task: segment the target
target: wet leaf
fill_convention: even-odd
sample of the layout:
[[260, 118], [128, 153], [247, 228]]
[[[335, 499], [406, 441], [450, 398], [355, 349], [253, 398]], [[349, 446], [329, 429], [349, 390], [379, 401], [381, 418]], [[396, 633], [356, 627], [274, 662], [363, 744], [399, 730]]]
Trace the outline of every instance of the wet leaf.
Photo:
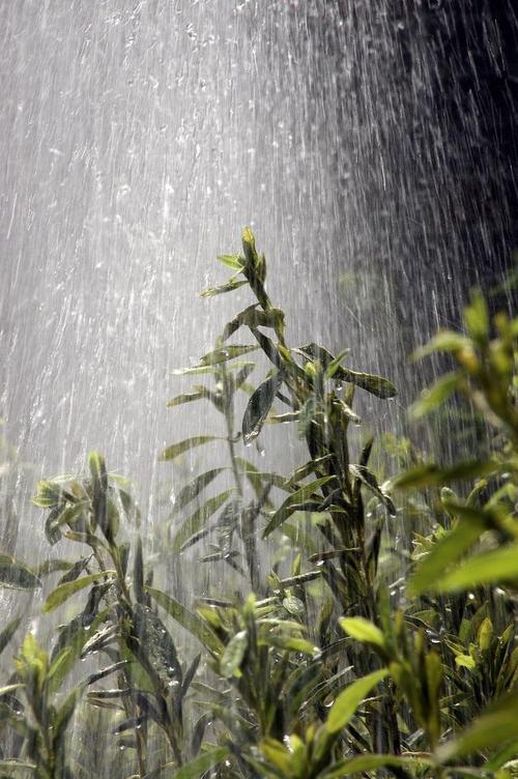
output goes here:
[[259, 327], [264, 327], [276, 329], [284, 325], [284, 312], [276, 308], [271, 308], [266, 311], [260, 308], [256, 304], [248, 307], [237, 315], [234, 319], [225, 326], [222, 337], [224, 341], [226, 340], [242, 326], [246, 326], [252, 329]]
[[3, 587], [12, 589], [31, 590], [41, 587], [41, 581], [31, 569], [23, 563], [9, 556], [0, 554], [0, 587]]
[[211, 392], [207, 388], [200, 385], [190, 393], [186, 393], [179, 395], [168, 401], [166, 405], [170, 408], [173, 407], [202, 399], [211, 399]]
[[240, 667], [246, 652], [248, 644], [248, 634], [246, 630], [242, 630], [234, 635], [226, 646], [224, 651], [220, 659], [220, 665], [219, 669], [221, 674], [224, 678], [239, 677], [242, 675]]
[[14, 635], [20, 624], [22, 619], [21, 617], [16, 617], [6, 624], [0, 633], [0, 653], [2, 653]]
[[195, 477], [190, 483], [185, 486], [175, 498], [173, 503], [174, 511], [178, 511], [182, 509], [190, 502], [214, 480], [218, 475], [227, 469], [223, 467], [219, 467], [205, 472]]
[[367, 754], [340, 761], [323, 773], [319, 775], [322, 779], [340, 779], [347, 776], [358, 775], [368, 771], [376, 771], [382, 767], [407, 769], [407, 771], [418, 769], [427, 766], [433, 766], [433, 759], [422, 754], [417, 757], [399, 757], [389, 754]]
[[47, 598], [43, 607], [43, 612], [48, 613], [52, 611], [76, 593], [81, 590], [96, 582], [115, 577], [115, 571], [105, 571], [103, 572], [91, 574], [81, 578], [61, 585], [51, 592]]
[[325, 728], [329, 734], [333, 734], [337, 733], [349, 724], [357, 709], [373, 688], [389, 674], [388, 669], [381, 669], [359, 679], [347, 687], [338, 695], [329, 712], [328, 718], [325, 724]]
[[373, 644], [383, 649], [385, 648], [385, 638], [382, 631], [375, 625], [367, 619], [360, 617], [344, 618], [339, 619], [339, 623], [343, 630], [353, 638], [359, 641]]
[[200, 365], [213, 365], [222, 363], [231, 360], [258, 349], [258, 345], [230, 345], [222, 346], [215, 350], [203, 356], [200, 360]]
[[251, 443], [259, 434], [266, 418], [274, 401], [276, 393], [283, 381], [283, 377], [281, 372], [276, 372], [259, 385], [250, 398], [244, 414], [242, 425], [242, 431], [245, 444]]
[[438, 591], [438, 587], [442, 586], [446, 570], [450, 566], [459, 561], [464, 554], [477, 540], [486, 527], [482, 518], [475, 515], [471, 521], [459, 521], [455, 527], [434, 544], [431, 550], [418, 565], [408, 584], [408, 590], [411, 595], [418, 595], [426, 591]]
[[223, 645], [220, 640], [204, 621], [172, 597], [156, 589], [146, 586], [146, 590], [159, 606], [160, 606], [174, 619], [196, 638], [210, 651], [215, 654], [220, 654], [223, 650]]
[[439, 580], [433, 583], [428, 589], [435, 592], [448, 592], [469, 589], [482, 585], [514, 582], [518, 580], [518, 544], [512, 544], [493, 551], [472, 556], [458, 568], [442, 574]]
[[404, 489], [412, 488], [417, 489], [434, 486], [441, 487], [458, 480], [473, 479], [489, 475], [498, 471], [501, 466], [491, 461], [483, 461], [473, 460], [458, 463], [448, 468], [442, 468], [434, 463], [420, 465], [405, 471], [390, 482], [393, 488]]
[[200, 294], [203, 297], [211, 297], [233, 291], [243, 286], [248, 283], [247, 280], [242, 280], [231, 277], [227, 282], [217, 286], [204, 289]]
[[182, 670], [178, 659], [176, 647], [172, 638], [161, 619], [148, 607], [138, 603], [133, 608], [133, 636], [137, 642], [136, 656], [140, 660], [144, 657], [159, 677], [169, 679], [173, 678], [182, 681]]
[[516, 724], [518, 717], [518, 708], [516, 696], [512, 695], [494, 706], [488, 712], [481, 715], [453, 740], [440, 746], [437, 750], [437, 759], [443, 764], [455, 759], [479, 753], [483, 750], [500, 748], [508, 741], [517, 741]]
[[444, 403], [452, 396], [459, 386], [460, 380], [459, 374], [453, 372], [444, 375], [431, 387], [423, 390], [419, 399], [409, 408], [409, 415], [412, 419], [416, 420], [420, 419], [436, 409]]
[[[230, 753], [229, 747], [223, 746], [208, 750], [195, 759], [178, 770], [174, 775], [175, 779], [198, 779], [215, 766], [222, 762]], [[143, 779], [152, 779], [150, 774]]]
[[[266, 528], [263, 533], [264, 539], [268, 536], [286, 520], [293, 512], [297, 510], [297, 506], [311, 498], [317, 490], [335, 477], [323, 477], [301, 487], [290, 495], [275, 513], [271, 517]], [[316, 499], [320, 502], [324, 499], [316, 495]]]
[[241, 271], [245, 263], [245, 259], [240, 255], [218, 255], [217, 260], [226, 266], [232, 269], [237, 271]]
[[197, 436], [181, 441], [166, 448], [159, 459], [167, 461], [173, 460], [187, 451], [204, 444], [219, 440], [225, 440], [220, 437], [209, 435], [204, 435], [200, 436]]
[[369, 469], [361, 465], [349, 464], [349, 470], [353, 476], [359, 480], [364, 486], [377, 496], [392, 517], [396, 516], [396, 509], [392, 500], [381, 488], [378, 484], [375, 476]]
[[206, 530], [205, 526], [208, 520], [228, 499], [234, 492], [233, 487], [217, 495], [210, 498], [187, 519], [175, 534], [173, 542], [173, 551], [180, 551], [190, 538], [202, 531]]

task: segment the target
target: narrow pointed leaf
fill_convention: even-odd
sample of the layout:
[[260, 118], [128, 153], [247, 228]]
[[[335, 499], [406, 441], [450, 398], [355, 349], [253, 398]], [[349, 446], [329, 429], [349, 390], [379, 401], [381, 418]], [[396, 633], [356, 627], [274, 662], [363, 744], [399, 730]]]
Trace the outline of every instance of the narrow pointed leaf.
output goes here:
[[179, 442], [168, 447], [162, 454], [160, 459], [166, 461], [173, 460], [187, 451], [202, 445], [218, 440], [225, 440], [215, 436], [208, 436], [205, 435], [201, 436], [196, 436]]
[[325, 728], [329, 734], [333, 734], [337, 733], [349, 724], [357, 709], [373, 688], [389, 674], [388, 669], [381, 669], [357, 680], [347, 687], [338, 695], [329, 712], [328, 718], [325, 724]]
[[221, 473], [227, 469], [223, 467], [219, 467], [205, 472], [195, 477], [190, 483], [186, 485], [174, 499], [173, 503], [174, 511], [176, 512], [182, 509], [196, 497]]
[[233, 489], [229, 489], [224, 492], [210, 498], [187, 519], [179, 529], [174, 537], [173, 546], [173, 551], [179, 551], [184, 544], [193, 536], [202, 530], [206, 530], [205, 525], [207, 521], [227, 500], [234, 491]]
[[224, 746], [212, 749], [203, 753], [192, 761], [185, 765], [174, 774], [174, 779], [198, 779], [212, 768], [220, 763], [229, 755], [230, 751], [229, 747]]
[[[301, 487], [288, 497], [277, 511], [272, 515], [268, 524], [263, 534], [265, 538], [285, 521], [293, 512], [297, 510], [297, 506], [308, 501], [318, 489], [335, 477], [329, 477], [323, 477]], [[318, 501], [324, 500], [317, 496]]]
[[4, 650], [14, 635], [21, 622], [22, 617], [15, 617], [4, 627], [0, 633], [0, 654]]
[[12, 589], [31, 590], [41, 587], [41, 581], [31, 569], [23, 563], [12, 558], [6, 555], [0, 554], [0, 587], [3, 587]]
[[227, 282], [222, 284], [215, 287], [210, 287], [203, 290], [200, 294], [203, 297], [211, 297], [233, 291], [243, 286], [248, 283], [246, 280], [239, 280], [232, 277]]
[[513, 582], [518, 580], [518, 544], [512, 544], [493, 551], [473, 556], [459, 567], [449, 572], [442, 574], [439, 580], [434, 583], [429, 589], [438, 592], [448, 592], [469, 589], [483, 585]]
[[409, 593], [415, 596], [427, 591], [436, 591], [443, 586], [446, 571], [449, 567], [458, 562], [479, 537], [486, 527], [482, 518], [476, 515], [469, 521], [459, 521], [457, 525], [437, 542], [423, 560], [418, 564], [415, 572], [411, 577], [408, 587]]
[[166, 612], [204, 645], [211, 653], [220, 654], [223, 650], [223, 645], [220, 640], [205, 622], [197, 615], [191, 612], [184, 606], [173, 598], [159, 590], [146, 586], [146, 590], [160, 607], [162, 607]]
[[100, 581], [107, 580], [115, 575], [115, 571], [107, 571], [100, 573], [95, 573], [61, 585], [51, 592], [47, 598], [43, 607], [45, 613], [52, 611], [76, 593], [94, 583]]
[[222, 363], [231, 360], [258, 349], [258, 345], [229, 345], [223, 346], [203, 356], [200, 360], [200, 365], [213, 365]]

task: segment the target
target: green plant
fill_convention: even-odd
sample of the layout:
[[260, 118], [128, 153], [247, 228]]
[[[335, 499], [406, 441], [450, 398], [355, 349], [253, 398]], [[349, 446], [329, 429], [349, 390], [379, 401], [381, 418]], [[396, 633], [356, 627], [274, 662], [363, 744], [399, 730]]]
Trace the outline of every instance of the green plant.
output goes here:
[[[483, 298], [476, 294], [465, 312], [465, 333], [441, 332], [420, 354], [442, 349], [453, 356], [452, 368], [411, 409], [418, 419], [458, 394], [464, 396], [495, 433], [492, 454], [443, 466], [422, 461], [409, 442], [386, 437], [381, 449], [404, 465], [404, 472], [384, 483], [370, 466], [373, 444], [353, 407], [355, 391], [365, 391], [383, 400], [396, 393], [388, 379], [349, 368], [346, 351], [335, 356], [320, 344], [288, 345], [283, 311], [274, 306], [265, 288], [266, 264], [249, 229], [244, 230], [242, 253], [218, 258], [234, 272], [228, 282], [203, 292], [208, 297], [247, 287], [255, 300], [224, 327], [214, 349], [184, 373], [210, 380], [170, 400], [170, 408], [207, 400], [221, 417], [221, 433], [195, 435], [167, 447], [161, 459], [174, 463], [191, 451], [223, 441], [226, 454], [180, 489], [159, 542], [170, 569], [187, 556], [228, 571], [234, 592], [212, 592], [192, 606], [174, 597], [141, 539], [139, 514], [125, 481], [107, 471], [102, 455], [91, 453], [86, 477], [40, 481], [34, 501], [46, 512], [45, 531], [50, 544], [80, 550], [74, 560], [53, 559], [37, 570], [5, 554], [0, 560], [0, 585], [30, 590], [41, 586], [42, 577], [61, 576], [45, 600], [42, 613], [67, 612], [49, 652], [29, 633], [15, 653], [14, 670], [0, 691], [0, 729], [11, 749], [0, 760], [3, 776], [67, 777], [92, 775], [92, 758], [71, 749], [71, 724], [87, 736], [100, 722], [124, 757], [109, 763], [119, 777], [132, 777], [329, 779], [353, 775], [409, 777], [513, 776], [518, 755], [516, 687], [518, 670], [516, 639], [518, 413], [515, 401], [518, 321], [499, 314], [491, 324]], [[286, 475], [258, 467], [245, 447], [257, 441], [269, 423], [293, 432], [303, 463]], [[413, 546], [393, 550], [389, 531], [403, 527]], [[21, 622], [17, 617], [0, 633], [0, 651], [12, 640]], [[88, 657], [95, 667], [85, 676], [79, 661]], [[254, 343], [230, 342], [246, 331]], [[259, 384], [253, 383], [253, 371], [266, 370]], [[99, 761], [108, 763], [109, 745]]]

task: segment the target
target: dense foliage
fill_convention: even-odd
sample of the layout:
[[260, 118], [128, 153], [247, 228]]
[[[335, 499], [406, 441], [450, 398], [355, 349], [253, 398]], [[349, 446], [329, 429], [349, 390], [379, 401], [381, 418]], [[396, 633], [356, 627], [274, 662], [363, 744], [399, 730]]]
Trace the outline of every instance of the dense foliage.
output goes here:
[[[164, 461], [177, 461], [195, 449], [223, 441], [227, 452], [209, 470], [198, 473], [178, 494], [160, 545], [171, 566], [185, 555], [200, 564], [223, 567], [237, 594], [227, 598], [218, 590], [194, 603], [185, 603], [154, 578], [148, 539], [140, 539], [140, 516], [126, 481], [109, 472], [101, 454], [91, 453], [86, 476], [39, 482], [34, 502], [45, 511], [45, 532], [50, 545], [68, 550], [36, 569], [4, 553], [0, 558], [0, 584], [29, 591], [54, 582], [43, 605], [43, 615], [61, 609], [68, 616], [47, 648], [30, 632], [20, 640], [21, 615], [1, 627], [0, 650], [14, 646], [12, 671], [0, 689], [0, 776], [31, 776], [44, 779], [93, 776], [108, 762], [114, 777], [255, 777], [303, 779], [392, 774], [397, 777], [513, 776], [518, 749], [516, 585], [518, 581], [518, 409], [515, 402], [518, 323], [501, 312], [491, 322], [483, 296], [475, 294], [464, 312], [464, 333], [442, 331], [420, 353], [447, 352], [452, 368], [415, 403], [410, 413], [418, 420], [454, 398], [481, 414], [492, 439], [491, 453], [444, 467], [426, 461], [407, 441], [392, 440], [379, 464], [402, 462], [400, 472], [383, 484], [371, 466], [373, 439], [362, 437], [361, 421], [353, 406], [355, 392], [368, 392], [382, 402], [397, 392], [389, 380], [345, 367], [347, 351], [335, 356], [320, 344], [287, 345], [283, 311], [273, 305], [265, 289], [266, 264], [249, 229], [244, 230], [242, 254], [219, 257], [234, 273], [226, 283], [202, 293], [207, 297], [247, 286], [255, 301], [229, 321], [212, 351], [183, 373], [208, 380], [169, 401], [171, 407], [207, 400], [221, 417], [224, 435], [198, 435], [172, 444], [161, 454]], [[261, 434], [264, 424], [286, 424], [281, 431], [307, 453], [292, 474], [260, 470], [244, 452]], [[109, 730], [111, 745], [96, 757], [91, 735]], [[96, 661], [96, 669], [85, 675], [80, 660]], [[252, 375], [263, 367], [265, 377], [252, 385]], [[252, 337], [252, 344], [235, 342], [243, 332]]]

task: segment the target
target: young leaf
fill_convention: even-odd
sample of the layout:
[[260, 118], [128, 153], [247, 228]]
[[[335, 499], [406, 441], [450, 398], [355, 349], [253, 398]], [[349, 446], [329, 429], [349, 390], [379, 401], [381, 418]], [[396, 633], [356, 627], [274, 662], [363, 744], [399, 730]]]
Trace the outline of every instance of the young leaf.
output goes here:
[[246, 630], [242, 630], [235, 634], [226, 646], [224, 651], [220, 659], [220, 673], [224, 678], [239, 677], [243, 674], [241, 673], [240, 666], [244, 658], [248, 643], [248, 634]]
[[420, 398], [409, 408], [409, 416], [414, 420], [418, 420], [430, 413], [444, 403], [451, 397], [458, 387], [460, 382], [460, 377], [458, 373], [452, 372], [443, 376], [431, 387], [422, 391]]
[[339, 623], [343, 630], [353, 638], [361, 642], [373, 644], [383, 649], [385, 648], [385, 638], [381, 630], [371, 622], [361, 617], [344, 618], [339, 619]]
[[227, 282], [222, 284], [215, 287], [207, 288], [203, 290], [200, 294], [203, 297], [211, 297], [233, 291], [243, 286], [248, 283], [246, 280], [239, 280], [233, 277], [231, 277]]
[[328, 718], [325, 724], [326, 731], [330, 734], [335, 734], [348, 725], [355, 713], [358, 707], [371, 690], [375, 686], [389, 674], [388, 669], [381, 669], [357, 680], [347, 687], [338, 695], [329, 712]]
[[211, 352], [203, 356], [200, 360], [200, 365], [213, 365], [222, 363], [231, 360], [258, 349], [258, 345], [225, 345], [227, 346], [222, 346]]

